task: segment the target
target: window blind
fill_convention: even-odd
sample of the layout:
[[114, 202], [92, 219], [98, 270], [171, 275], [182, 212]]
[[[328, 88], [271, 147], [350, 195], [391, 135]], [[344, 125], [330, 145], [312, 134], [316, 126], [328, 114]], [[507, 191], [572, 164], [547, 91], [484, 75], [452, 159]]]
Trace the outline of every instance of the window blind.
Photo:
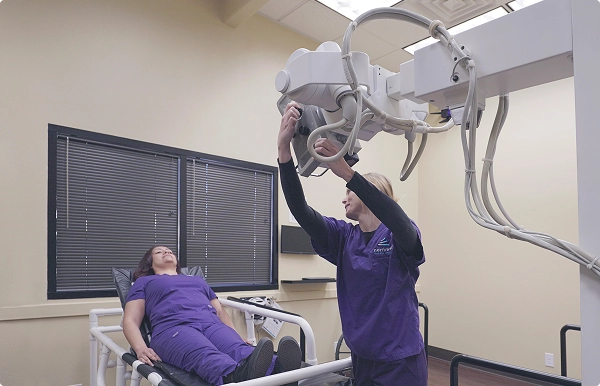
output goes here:
[[188, 159], [187, 167], [187, 266], [198, 265], [202, 267], [208, 284], [214, 287], [233, 285], [268, 285], [273, 283], [273, 210], [273, 173], [229, 165], [205, 159]]
[[179, 158], [170, 156], [82, 140], [72, 137], [58, 136], [56, 152], [56, 229], [55, 292], [115, 290], [111, 274], [111, 267], [135, 267], [145, 251], [153, 245], [159, 244], [174, 248], [178, 246], [178, 178]]

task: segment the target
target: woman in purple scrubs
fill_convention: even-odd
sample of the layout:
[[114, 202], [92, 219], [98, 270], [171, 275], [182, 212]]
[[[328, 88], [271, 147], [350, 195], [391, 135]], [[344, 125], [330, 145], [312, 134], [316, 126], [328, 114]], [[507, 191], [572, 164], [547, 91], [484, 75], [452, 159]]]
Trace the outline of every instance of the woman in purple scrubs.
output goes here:
[[[299, 105], [292, 101], [287, 106], [282, 118], [278, 140], [278, 157], [282, 189], [291, 212], [303, 229], [310, 235], [315, 252], [337, 267], [337, 294], [344, 338], [352, 353], [353, 372], [356, 386], [376, 385], [381, 386], [398, 385], [427, 386], [427, 361], [424, 351], [424, 344], [419, 329], [418, 301], [415, 290], [415, 284], [419, 275], [419, 267], [425, 260], [418, 228], [394, 200], [391, 184], [385, 176], [372, 173], [363, 176], [353, 170], [342, 158], [327, 164], [332, 172], [346, 182], [346, 195], [342, 201], [348, 218], [359, 223], [355, 224], [321, 215], [306, 203], [302, 187], [293, 162], [290, 143], [295, 133], [295, 126], [301, 114]], [[316, 152], [328, 158], [339, 151], [331, 141], [321, 138], [315, 142]]]
[[[267, 338], [263, 338], [256, 347], [247, 344], [236, 331], [229, 315], [222, 307], [214, 292], [202, 277], [181, 275], [178, 260], [171, 250], [163, 246], [157, 246], [150, 249], [141, 260], [134, 274], [134, 282], [128, 294], [124, 312], [123, 329], [125, 336], [137, 355], [139, 360], [152, 366], [154, 361], [162, 361], [181, 368], [189, 372], [193, 371], [210, 384], [218, 385], [261, 377], [274, 372], [286, 371], [299, 368], [301, 363], [301, 351], [296, 341], [290, 337], [285, 337], [280, 340], [277, 357], [273, 356], [273, 343]], [[151, 347], [147, 347], [139, 329], [145, 315], [149, 317], [152, 332]]]

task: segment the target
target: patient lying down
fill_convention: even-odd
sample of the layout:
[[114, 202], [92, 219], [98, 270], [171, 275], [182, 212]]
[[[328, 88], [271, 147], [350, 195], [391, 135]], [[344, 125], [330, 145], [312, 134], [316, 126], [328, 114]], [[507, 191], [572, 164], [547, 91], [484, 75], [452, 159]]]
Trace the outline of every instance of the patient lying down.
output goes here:
[[[168, 247], [156, 246], [149, 249], [139, 263], [134, 275], [134, 282], [128, 294], [124, 312], [123, 327], [125, 336], [141, 362], [151, 365], [161, 361], [195, 373], [209, 383], [217, 385], [248, 380], [300, 368], [301, 362], [301, 351], [295, 339], [288, 336], [280, 340], [276, 356], [273, 350], [273, 343], [267, 338], [261, 339], [256, 347], [247, 344], [235, 330], [231, 319], [218, 300], [216, 295], [201, 276], [182, 276], [177, 258]], [[147, 346], [139, 329], [145, 315], [149, 318], [152, 329], [151, 345]]]

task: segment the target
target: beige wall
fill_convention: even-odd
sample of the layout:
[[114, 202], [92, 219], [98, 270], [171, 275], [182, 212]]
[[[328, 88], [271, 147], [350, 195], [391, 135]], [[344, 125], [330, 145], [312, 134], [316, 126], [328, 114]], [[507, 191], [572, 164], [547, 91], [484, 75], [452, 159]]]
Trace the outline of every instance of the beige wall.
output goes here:
[[[274, 105], [279, 96], [274, 87], [274, 79], [292, 51], [302, 46], [313, 50], [317, 44], [256, 15], [234, 29], [219, 20], [219, 2], [206, 0], [3, 0], [0, 4], [0, 163], [0, 180], [5, 183], [0, 195], [0, 235], [5, 251], [0, 272], [0, 383], [4, 385], [66, 385], [89, 382], [87, 313], [91, 308], [118, 307], [117, 299], [46, 300], [47, 180], [47, 124], [56, 124], [276, 166], [275, 144], [280, 115]], [[467, 217], [462, 198], [462, 169], [458, 130], [431, 137], [419, 170], [404, 184], [396, 179], [407, 149], [402, 137], [381, 134], [363, 145], [357, 171], [380, 171], [392, 178], [401, 204], [422, 229], [428, 258], [419, 284], [421, 298], [431, 309], [431, 345], [534, 368], [543, 366], [543, 352], [558, 353], [558, 330], [564, 323], [578, 323], [577, 267], [561, 258], [477, 228]], [[506, 205], [527, 228], [546, 231], [576, 242], [574, 143], [571, 84], [566, 81], [516, 95], [504, 138], [500, 145], [497, 169], [500, 190], [506, 197]], [[284, 285], [277, 291], [235, 295], [274, 295], [283, 308], [304, 315], [316, 331], [319, 361], [333, 360], [333, 342], [341, 334], [333, 284], [304, 286]], [[342, 217], [343, 183], [329, 173], [319, 179], [303, 180], [309, 203], [324, 214]], [[280, 279], [335, 275], [334, 267], [316, 256], [280, 255]], [[279, 197], [279, 224], [290, 224], [287, 208], [281, 193]], [[482, 133], [493, 117], [493, 101], [489, 102]], [[543, 115], [541, 111], [568, 117], [564, 124]], [[298, 336], [297, 328], [286, 325], [281, 333]], [[237, 326], [243, 332], [242, 314], [232, 312]], [[570, 356], [571, 365], [578, 366], [577, 352]], [[540, 106], [528, 104], [539, 99]], [[535, 133], [546, 134], [543, 141]]]

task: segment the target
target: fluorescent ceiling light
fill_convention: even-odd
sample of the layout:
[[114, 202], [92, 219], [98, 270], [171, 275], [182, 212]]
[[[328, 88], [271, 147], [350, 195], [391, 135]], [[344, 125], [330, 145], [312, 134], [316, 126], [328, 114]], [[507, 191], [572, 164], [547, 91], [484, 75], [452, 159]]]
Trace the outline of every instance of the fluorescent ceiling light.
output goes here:
[[[509, 13], [501, 7], [500, 7], [474, 18], [448, 29], [448, 32], [453, 35], [454, 35], [490, 21], [498, 18]], [[434, 43], [439, 40], [429, 37], [403, 49], [414, 55], [414, 52], [419, 49]]]
[[367, 11], [375, 8], [384, 7], [389, 7], [400, 2], [402, 0], [317, 0], [321, 3], [346, 17], [354, 21], [358, 16]]
[[507, 4], [513, 11], [516, 11], [538, 2], [542, 0], [517, 0], [511, 2]]

